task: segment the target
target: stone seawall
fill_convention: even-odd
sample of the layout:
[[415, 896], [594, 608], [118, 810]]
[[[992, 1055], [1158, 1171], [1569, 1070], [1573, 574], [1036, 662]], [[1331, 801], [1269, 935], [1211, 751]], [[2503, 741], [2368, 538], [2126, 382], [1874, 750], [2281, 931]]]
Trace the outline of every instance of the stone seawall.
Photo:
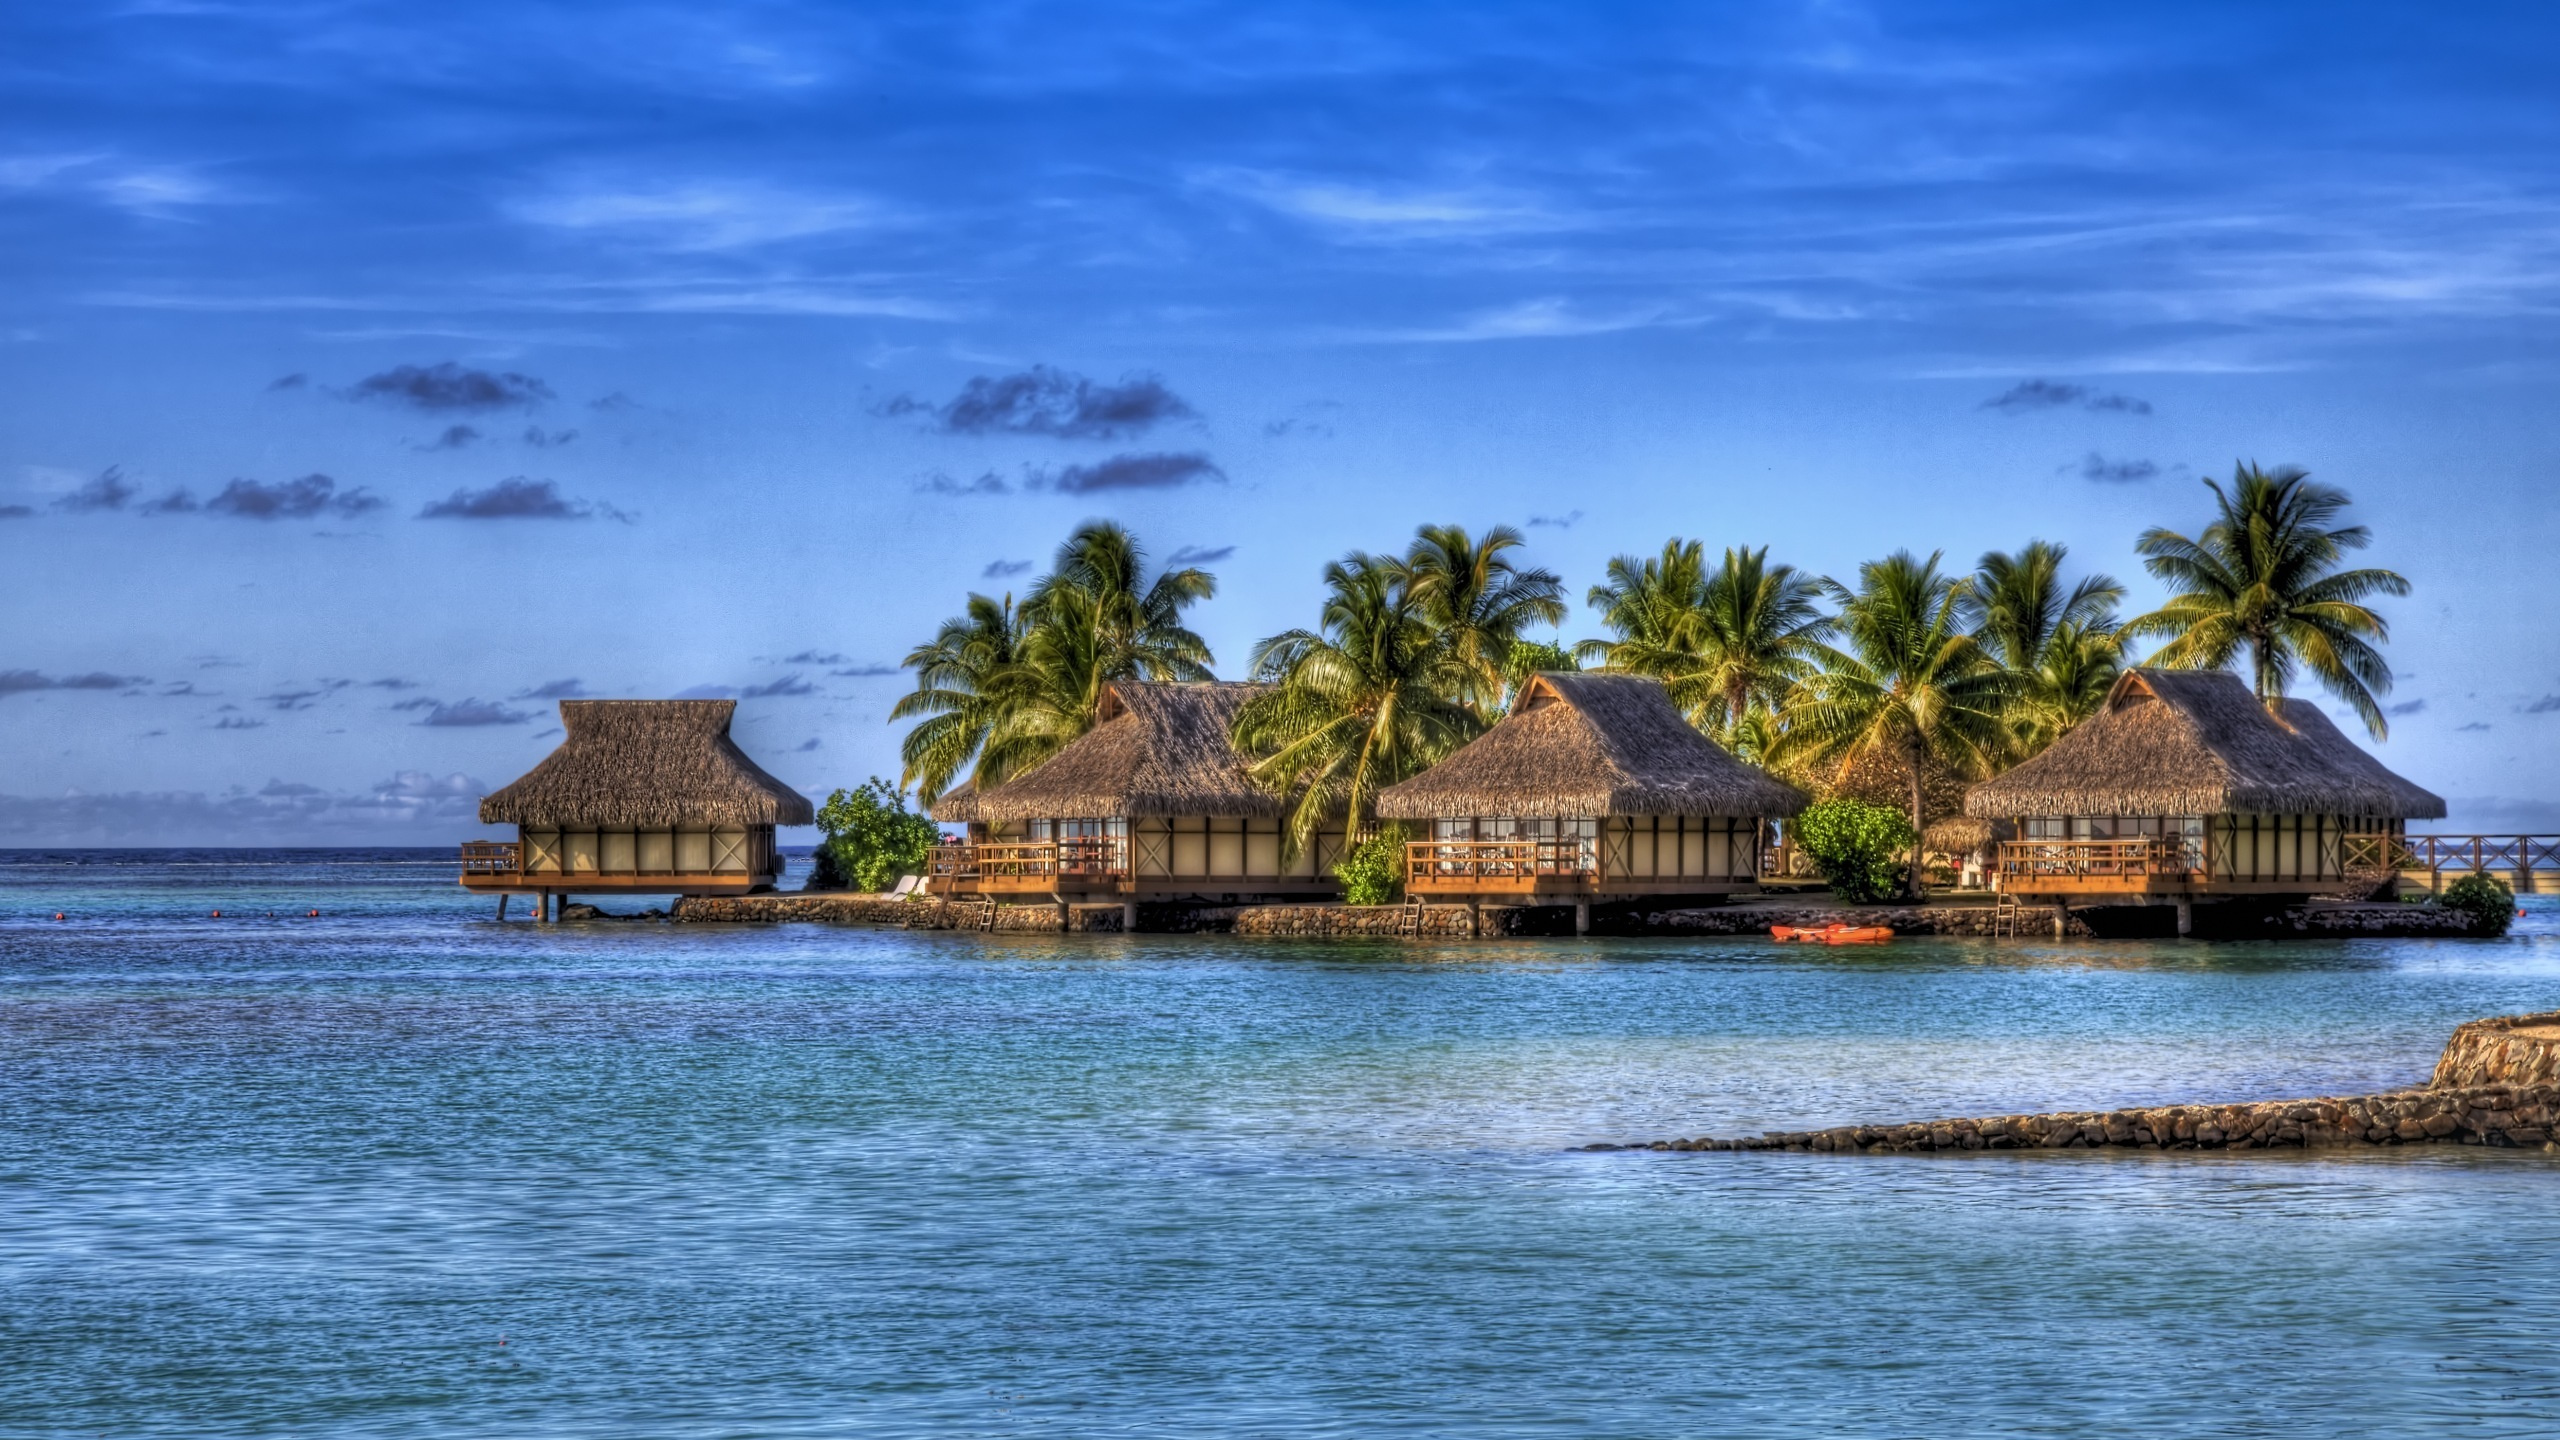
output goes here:
[[2560, 1011], [2468, 1022], [2455, 1030], [2427, 1087], [2372, 1095], [2027, 1114], [1769, 1132], [1756, 1137], [1704, 1138], [1587, 1147], [1596, 1150], [1883, 1152], [1895, 1153], [2116, 1147], [2161, 1150], [2292, 1148], [2439, 1143], [2560, 1149]]
[[[1416, 937], [1409, 906], [1295, 905], [1239, 907], [1234, 914], [1233, 932], [1240, 935], [1303, 937]], [[1475, 914], [1465, 905], [1422, 905], [1418, 939], [1465, 939], [1477, 936]], [[1484, 935], [1508, 934], [1512, 907], [1486, 907], [1482, 912]]]
[[[725, 897], [690, 897], [677, 901], [668, 919], [689, 923], [847, 923], [922, 930], [992, 930], [1012, 933], [1061, 932], [1059, 908], [1048, 904], [998, 905], [927, 898], [914, 900], [856, 893], [804, 892]], [[1119, 932], [1123, 925], [1120, 905], [1068, 906], [1068, 929], [1080, 932]]]

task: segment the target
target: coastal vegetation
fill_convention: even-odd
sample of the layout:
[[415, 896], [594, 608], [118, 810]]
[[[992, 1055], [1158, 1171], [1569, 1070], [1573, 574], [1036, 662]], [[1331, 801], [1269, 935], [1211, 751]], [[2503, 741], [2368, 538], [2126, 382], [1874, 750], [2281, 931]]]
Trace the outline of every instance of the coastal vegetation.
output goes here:
[[815, 851], [810, 888], [884, 891], [902, 876], [922, 873], [939, 834], [929, 817], [907, 810], [902, 789], [875, 775], [853, 790], [836, 789], [815, 816], [822, 838]]
[[[1825, 800], [1891, 807], [1904, 853], [1975, 784], [2036, 755], [2095, 713], [2144, 638], [2163, 642], [2140, 664], [2191, 669], [2243, 668], [2262, 703], [2277, 706], [2305, 673], [2384, 735], [2387, 624], [2365, 602], [2410, 588], [2391, 570], [2340, 568], [2371, 534], [2341, 522], [2349, 497], [2299, 471], [2240, 464], [2228, 485], [2209, 481], [2217, 510], [2196, 535], [2156, 526], [2137, 539], [2147, 572], [2170, 588], [2166, 604], [2127, 621], [2118, 614], [2127, 589], [2106, 573], [2074, 573], [2066, 547], [2041, 539], [1981, 556], [1969, 573], [1906, 549], [1860, 565], [1851, 585], [1772, 559], [1767, 547], [1726, 547], [1714, 562], [1704, 541], [1675, 536], [1653, 554], [1616, 556], [1584, 598], [1603, 635], [1571, 642], [1551, 632], [1570, 618], [1560, 577], [1524, 563], [1519, 531], [1424, 525], [1400, 554], [1353, 551], [1324, 565], [1317, 623], [1267, 637], [1253, 647], [1245, 669], [1263, 687], [1236, 710], [1231, 735], [1256, 784], [1287, 799], [1286, 841], [1293, 855], [1325, 826], [1371, 834], [1377, 793], [1432, 766], [1494, 724], [1532, 673], [1588, 667], [1660, 678], [1683, 717], [1732, 753]], [[1102, 686], [1119, 679], [1208, 680], [1215, 660], [1184, 616], [1217, 588], [1200, 568], [1149, 569], [1144, 548], [1126, 529], [1100, 521], [1078, 529], [1021, 602], [979, 595], [906, 658], [917, 684], [891, 714], [918, 722], [904, 738], [904, 777], [928, 802], [964, 779], [985, 787], [1023, 773], [1093, 726]]]
[[1856, 904], [1881, 899], [1901, 888], [1911, 850], [1920, 837], [1899, 809], [1842, 797], [1816, 803], [1799, 814], [1792, 824], [1796, 844], [1808, 854], [1838, 897]]

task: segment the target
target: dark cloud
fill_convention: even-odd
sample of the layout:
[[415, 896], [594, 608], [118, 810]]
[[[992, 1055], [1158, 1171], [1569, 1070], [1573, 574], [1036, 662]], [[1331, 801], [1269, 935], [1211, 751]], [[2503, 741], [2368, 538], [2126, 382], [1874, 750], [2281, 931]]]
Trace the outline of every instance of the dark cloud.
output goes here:
[[474, 427], [464, 424], [453, 424], [440, 434], [436, 440], [424, 446], [414, 447], [428, 452], [460, 449], [468, 447], [482, 438], [482, 433]]
[[794, 748], [794, 753], [810, 753], [823, 747], [819, 738], [811, 737], [798, 746]]
[[0, 830], [18, 844], [57, 846], [92, 845], [280, 845], [443, 842], [456, 833], [477, 829], [477, 804], [486, 787], [466, 776], [406, 771], [361, 792], [333, 792], [311, 785], [274, 780], [255, 792], [240, 787], [220, 796], [194, 792], [131, 792], [44, 797], [0, 795]]
[[17, 669], [0, 672], [0, 698], [15, 694], [47, 690], [101, 691], [119, 690], [149, 683], [144, 677], [118, 675], [105, 672], [94, 672], [54, 677], [33, 670]]
[[2560, 694], [2548, 694], [2520, 708], [2519, 713], [2528, 714], [2542, 714], [2560, 712]]
[[383, 401], [429, 411], [486, 411], [538, 404], [555, 397], [543, 380], [519, 373], [483, 371], [448, 361], [429, 366], [403, 365], [359, 380], [347, 393], [350, 399]]
[[680, 692], [673, 698], [682, 699], [712, 699], [735, 698], [739, 695], [737, 689], [729, 686], [713, 684], [696, 685]]
[[528, 427], [523, 433], [522, 438], [525, 444], [541, 448], [548, 448], [566, 445], [574, 441], [580, 433], [573, 429], [547, 432], [538, 427]]
[[72, 513], [83, 513], [122, 510], [137, 492], [122, 474], [120, 467], [111, 465], [71, 494], [52, 501], [54, 509]]
[[202, 692], [190, 681], [178, 681], [169, 683], [159, 694], [159, 698], [209, 698], [217, 692]]
[[2030, 379], [1982, 402], [1979, 408], [2014, 414], [2070, 407], [2093, 411], [2149, 415], [2153, 408], [2147, 401], [2117, 393], [2097, 393], [2082, 385]]
[[535, 717], [530, 713], [513, 710], [496, 703], [467, 699], [449, 704], [430, 701], [424, 708], [427, 712], [418, 724], [429, 727], [480, 727], [521, 724]]
[[2086, 455], [2078, 468], [2083, 479], [2106, 484], [2125, 484], [2145, 482], [2157, 477], [2160, 467], [2148, 459], [2110, 460], [2094, 451]]
[[31, 518], [35, 513], [32, 507], [21, 504], [0, 505], [0, 519], [18, 519]]
[[1033, 568], [1034, 562], [1029, 560], [999, 560], [990, 562], [982, 571], [982, 578], [993, 579], [1002, 579], [1022, 574]]
[[2457, 732], [2488, 732], [2494, 727], [2484, 722], [2474, 721], [2457, 727]]
[[573, 677], [549, 682], [512, 694], [509, 699], [517, 701], [528, 701], [588, 698], [591, 693], [584, 688], [580, 679]]
[[310, 708], [317, 701], [348, 687], [350, 682], [342, 680], [321, 680], [312, 688], [277, 692], [258, 697], [262, 703], [269, 703], [279, 711], [296, 711]]
[[1526, 524], [1531, 528], [1543, 528], [1570, 529], [1583, 518], [1584, 512], [1578, 508], [1560, 516], [1531, 516]]
[[589, 408], [595, 411], [609, 413], [629, 411], [641, 408], [639, 403], [625, 393], [617, 391], [598, 398], [590, 402]]
[[873, 678], [903, 674], [902, 667], [874, 663], [870, 664], [833, 670], [829, 672], [832, 676], [848, 678]]
[[1220, 562], [1230, 557], [1238, 550], [1235, 545], [1212, 547], [1187, 545], [1175, 550], [1166, 563], [1173, 565], [1192, 565]]
[[775, 698], [804, 696], [816, 693], [816, 686], [802, 679], [796, 672], [764, 684], [745, 687], [738, 691], [739, 698]]
[[447, 499], [428, 504], [417, 517], [475, 520], [539, 519], [548, 520], [581, 520], [598, 517], [627, 521], [632, 517], [608, 504], [564, 498], [553, 481], [516, 476], [482, 490], [458, 489]]
[[271, 382], [266, 388], [269, 392], [304, 389], [309, 379], [305, 373], [298, 372], [282, 376]]
[[248, 479], [235, 479], [203, 506], [207, 512], [254, 520], [302, 519], [325, 515], [349, 518], [386, 507], [386, 502], [359, 486], [340, 493], [332, 477], [317, 473], [272, 485]]
[[1114, 456], [1090, 465], [1069, 465], [1034, 481], [1035, 487], [1068, 494], [1082, 494], [1102, 491], [1175, 488], [1210, 481], [1224, 483], [1226, 476], [1221, 469], [1201, 453], [1184, 452], [1178, 453], [1137, 453]]
[[1194, 418], [1197, 412], [1152, 374], [1127, 374], [1118, 385], [1099, 384], [1085, 377], [1042, 364], [1012, 375], [972, 377], [954, 399], [940, 407], [904, 394], [875, 407], [885, 416], [930, 415], [932, 427], [946, 433], [973, 435], [1008, 433], [1086, 439], [1131, 439], [1166, 421]]
[[387, 677], [365, 682], [368, 688], [377, 688], [395, 692], [418, 688], [419, 682], [397, 677]]
[[137, 513], [149, 516], [155, 515], [193, 513], [202, 508], [187, 489], [180, 487], [140, 506]]
[[264, 727], [266, 721], [242, 716], [226, 716], [210, 728], [220, 731], [250, 730]]
[[803, 665], [831, 665], [844, 663], [845, 657], [837, 653], [812, 650], [804, 650], [794, 655], [787, 657], [780, 663]]
[[2421, 713], [2426, 709], [2427, 703], [2422, 697], [2385, 707], [2383, 712], [2388, 716], [2399, 717], [2415, 715]]
[[1262, 427], [1265, 437], [1275, 439], [1298, 435], [1314, 438], [1331, 438], [1336, 432], [1331, 425], [1300, 418], [1285, 418], [1268, 422]]
[[963, 481], [944, 473], [936, 472], [921, 483], [919, 488], [935, 493], [949, 495], [998, 495], [1010, 493], [1012, 487], [998, 475], [991, 471], [983, 473], [973, 480]]

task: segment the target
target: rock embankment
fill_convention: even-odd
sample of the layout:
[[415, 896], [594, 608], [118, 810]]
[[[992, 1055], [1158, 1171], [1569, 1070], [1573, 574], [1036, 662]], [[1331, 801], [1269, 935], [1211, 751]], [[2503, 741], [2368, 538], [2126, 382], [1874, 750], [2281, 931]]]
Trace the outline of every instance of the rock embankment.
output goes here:
[[[1463, 939], [1477, 936], [1478, 914], [1465, 905], [1427, 905], [1416, 907], [1397, 905], [1267, 905], [1236, 908], [1232, 928], [1239, 935], [1302, 937], [1389, 937]], [[1486, 907], [1481, 913], [1482, 935], [1510, 934], [1511, 907]]]
[[2431, 1087], [2446, 1089], [2495, 1085], [2544, 1086], [2560, 1083], [2560, 1011], [2470, 1021], [2458, 1027], [2442, 1055], [2431, 1080]]
[[[898, 897], [846, 892], [799, 892], [726, 897], [687, 897], [676, 902], [669, 918], [677, 922], [722, 923], [770, 923], [805, 922], [865, 924], [905, 929], [1059, 933], [1062, 929], [1060, 909], [1053, 905], [987, 905], [981, 902]], [[1120, 931], [1120, 905], [1070, 905], [1064, 928], [1079, 931]]]
[[1596, 1150], [1914, 1152], [2096, 1148], [2203, 1150], [2443, 1143], [2560, 1149], [2560, 1011], [2468, 1022], [2456, 1029], [2427, 1087], [2371, 1095], [2009, 1115], [1764, 1133], [1755, 1137], [1690, 1139], [1589, 1147]]

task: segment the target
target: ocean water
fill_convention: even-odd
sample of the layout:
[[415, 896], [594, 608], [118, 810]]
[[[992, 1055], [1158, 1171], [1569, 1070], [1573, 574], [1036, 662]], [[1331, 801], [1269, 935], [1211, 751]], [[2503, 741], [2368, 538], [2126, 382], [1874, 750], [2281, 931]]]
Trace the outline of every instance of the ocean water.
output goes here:
[[1816, 1156], [1580, 1152], [1587, 1143], [2024, 1109], [2360, 1091], [2420, 1081], [2458, 1020], [2560, 1005], [2560, 909], [2544, 901], [2507, 941], [2257, 945], [1913, 941], [1840, 953], [1745, 940], [1302, 944], [1201, 937], [1027, 937], [795, 927], [495, 924], [436, 852], [0, 853], [0, 1436], [977, 1436], [2548, 1435], [2560, 1432], [2560, 1157], [2452, 1147], [2344, 1154]]

